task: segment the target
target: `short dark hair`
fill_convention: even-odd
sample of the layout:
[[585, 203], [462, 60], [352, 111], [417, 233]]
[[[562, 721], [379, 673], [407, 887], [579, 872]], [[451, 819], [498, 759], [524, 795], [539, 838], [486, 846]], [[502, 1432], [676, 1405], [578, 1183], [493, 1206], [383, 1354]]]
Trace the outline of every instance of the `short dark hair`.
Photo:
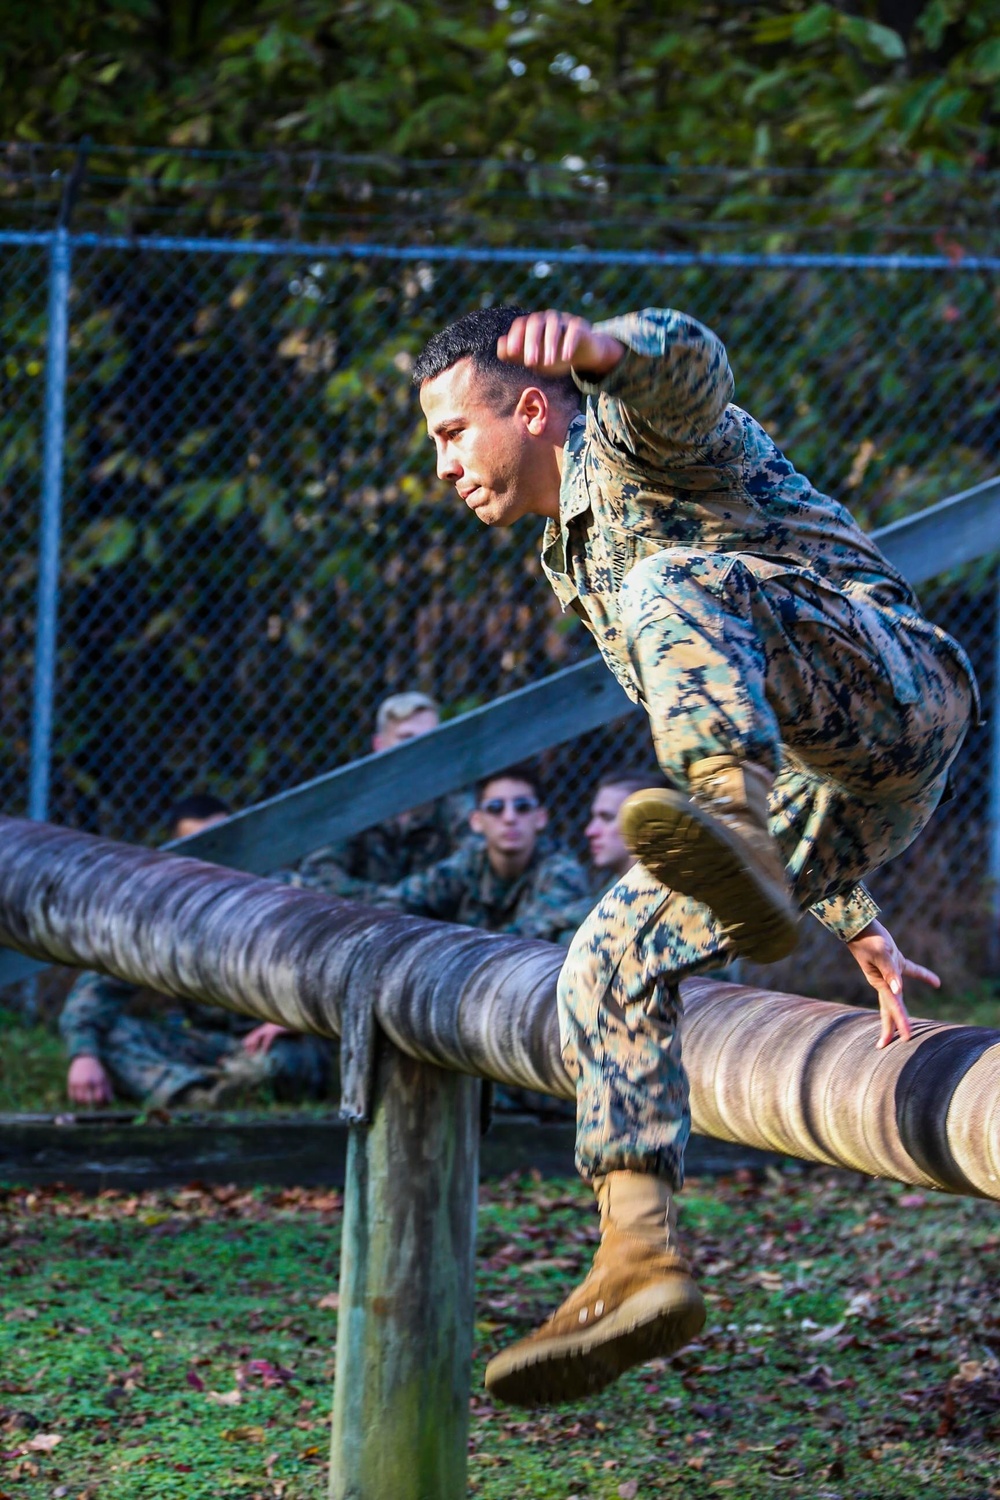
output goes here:
[[516, 780], [524, 783], [530, 787], [540, 804], [544, 803], [544, 795], [538, 775], [531, 766], [522, 763], [514, 765], [490, 774], [480, 779], [476, 786], [476, 800], [477, 806], [482, 803], [487, 787], [502, 779]]
[[172, 806], [168, 815], [168, 824], [173, 830], [182, 820], [193, 819], [200, 820], [214, 817], [231, 815], [231, 808], [220, 798], [214, 794], [203, 792], [196, 792], [183, 797]]
[[499, 396], [501, 390], [512, 395], [515, 385], [519, 391], [529, 384], [537, 386], [561, 405], [580, 406], [581, 393], [570, 376], [541, 376], [520, 365], [504, 362], [497, 355], [497, 341], [508, 332], [516, 318], [527, 311], [518, 305], [500, 304], [471, 311], [433, 335], [415, 361], [412, 374], [413, 381], [418, 387], [442, 374], [465, 358], [469, 358], [477, 370], [491, 380]]
[[609, 787], [623, 790], [630, 794], [648, 788], [665, 788], [669, 785], [659, 768], [647, 768], [641, 767], [628, 767], [621, 771], [607, 774], [599, 780], [595, 792]]

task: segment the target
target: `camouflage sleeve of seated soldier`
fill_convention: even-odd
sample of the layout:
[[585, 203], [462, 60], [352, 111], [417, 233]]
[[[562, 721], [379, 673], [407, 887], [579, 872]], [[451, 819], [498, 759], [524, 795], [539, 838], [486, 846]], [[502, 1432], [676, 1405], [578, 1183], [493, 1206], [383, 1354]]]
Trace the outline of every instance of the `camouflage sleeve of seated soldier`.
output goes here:
[[479, 884], [481, 866], [485, 858], [485, 853], [480, 843], [471, 839], [449, 856], [391, 886], [379, 886], [368, 898], [373, 905], [391, 907], [411, 914], [446, 921], [459, 921], [464, 895]]
[[601, 900], [614, 886], [620, 877], [616, 871], [601, 879], [589, 880], [585, 894], [574, 900], [568, 901], [561, 914], [562, 923], [554, 940], [564, 947], [568, 947], [579, 928]]
[[523, 937], [555, 942], [565, 927], [567, 910], [576, 908], [579, 903], [588, 899], [588, 883], [586, 873], [577, 860], [568, 854], [556, 851], [547, 855], [540, 861], [530, 886], [519, 903], [513, 918], [503, 929]]
[[313, 890], [327, 895], [362, 901], [368, 899], [375, 887], [372, 882], [349, 873], [352, 866], [357, 864], [356, 844], [359, 840], [357, 835], [354, 839], [339, 840], [315, 850], [292, 867], [271, 872], [267, 878], [295, 888]]
[[366, 900], [375, 888], [372, 882], [349, 874], [351, 841], [344, 841], [318, 849], [302, 860], [294, 869], [283, 871], [272, 877], [298, 888], [315, 890], [325, 894], [353, 900]]
[[67, 997], [60, 1016], [59, 1029], [71, 1060], [82, 1055], [101, 1058], [105, 1039], [126, 1006], [138, 993], [138, 987], [122, 981], [93, 973], [85, 973], [76, 980]]

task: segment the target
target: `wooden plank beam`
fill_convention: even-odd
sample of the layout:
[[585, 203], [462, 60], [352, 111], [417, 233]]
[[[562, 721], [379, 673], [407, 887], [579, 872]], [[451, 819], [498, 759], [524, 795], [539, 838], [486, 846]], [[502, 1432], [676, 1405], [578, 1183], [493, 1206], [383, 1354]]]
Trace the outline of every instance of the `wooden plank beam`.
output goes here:
[[967, 490], [946, 498], [911, 517], [907, 517], [875, 531], [873, 535], [886, 555], [912, 584], [917, 585], [1000, 550], [1000, 479], [999, 475]]
[[[250, 1116], [171, 1112], [171, 1120], [145, 1124], [137, 1108], [55, 1115], [0, 1115], [0, 1186], [66, 1185], [90, 1190], [177, 1187], [196, 1180], [211, 1184], [235, 1183], [241, 1186], [344, 1186], [348, 1128], [339, 1115], [295, 1116], [264, 1112]], [[537, 1169], [546, 1177], [574, 1176], [575, 1121], [533, 1115], [498, 1114], [480, 1145], [480, 1178], [497, 1179]], [[779, 1155], [692, 1135], [685, 1154], [687, 1176], [731, 1174], [738, 1169], [759, 1173], [784, 1161]]]
[[[637, 711], [598, 656], [491, 702], [387, 753], [365, 757], [244, 810], [225, 822], [172, 846], [209, 861], [261, 874], [297, 860], [323, 844], [349, 836], [402, 811], [475, 782], [484, 776]], [[873, 533], [890, 560], [915, 584], [1000, 548], [1000, 478], [996, 478]]]
[[262, 874], [296, 861], [314, 849], [462, 787], [637, 710], [599, 657], [563, 670], [443, 724], [428, 733], [386, 752], [364, 757], [238, 813], [230, 819], [169, 847], [230, 867]]

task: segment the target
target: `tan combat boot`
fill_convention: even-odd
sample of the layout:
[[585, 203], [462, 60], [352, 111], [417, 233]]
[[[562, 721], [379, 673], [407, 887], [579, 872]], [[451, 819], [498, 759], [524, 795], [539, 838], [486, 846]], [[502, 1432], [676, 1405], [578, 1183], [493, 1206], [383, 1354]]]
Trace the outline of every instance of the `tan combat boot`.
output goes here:
[[667, 1182], [651, 1174], [617, 1171], [594, 1181], [601, 1214], [602, 1239], [588, 1276], [541, 1328], [496, 1356], [487, 1367], [484, 1382], [494, 1397], [504, 1401], [530, 1406], [577, 1400], [600, 1390], [630, 1368], [656, 1357], [670, 1355], [696, 1336], [706, 1320], [704, 1302], [676, 1240], [676, 1209]]
[[219, 1067], [219, 1077], [215, 1083], [204, 1087], [193, 1087], [185, 1090], [172, 1101], [172, 1107], [194, 1109], [223, 1109], [239, 1103], [269, 1080], [269, 1065], [266, 1053], [250, 1053], [241, 1048], [223, 1059]]
[[707, 905], [716, 916], [739, 954], [758, 962], [773, 962], [792, 952], [798, 940], [798, 913], [793, 903], [781, 855], [768, 829], [767, 798], [774, 778], [764, 767], [750, 762], [740, 763], [733, 755], [718, 755], [693, 763], [689, 771], [690, 797], [673, 790], [654, 788], [630, 794], [621, 807], [620, 824], [625, 842], [652, 874], [669, 888]]

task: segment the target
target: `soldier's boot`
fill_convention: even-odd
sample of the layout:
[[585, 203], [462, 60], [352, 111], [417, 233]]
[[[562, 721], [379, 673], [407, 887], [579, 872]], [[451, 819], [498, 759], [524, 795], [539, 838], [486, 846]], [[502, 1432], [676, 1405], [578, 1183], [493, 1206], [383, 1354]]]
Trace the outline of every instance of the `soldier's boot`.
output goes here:
[[720, 754], [691, 764], [689, 771], [689, 796], [674, 790], [651, 788], [631, 794], [621, 806], [620, 824], [626, 844], [649, 871], [667, 887], [709, 906], [739, 954], [757, 962], [773, 962], [792, 952], [798, 940], [798, 917], [778, 847], [768, 830], [767, 799], [774, 778], [765, 767]]
[[194, 1109], [221, 1109], [239, 1103], [269, 1081], [270, 1067], [267, 1053], [250, 1053], [241, 1047], [220, 1062], [218, 1080], [209, 1086], [189, 1088], [172, 1101], [173, 1106]]
[[616, 1170], [593, 1182], [600, 1207], [602, 1238], [589, 1274], [542, 1327], [490, 1360], [484, 1380], [493, 1397], [527, 1407], [576, 1400], [602, 1389], [632, 1367], [656, 1357], [669, 1356], [697, 1335], [705, 1321], [705, 1305], [677, 1241], [675, 1204], [667, 1182], [651, 1174]]

